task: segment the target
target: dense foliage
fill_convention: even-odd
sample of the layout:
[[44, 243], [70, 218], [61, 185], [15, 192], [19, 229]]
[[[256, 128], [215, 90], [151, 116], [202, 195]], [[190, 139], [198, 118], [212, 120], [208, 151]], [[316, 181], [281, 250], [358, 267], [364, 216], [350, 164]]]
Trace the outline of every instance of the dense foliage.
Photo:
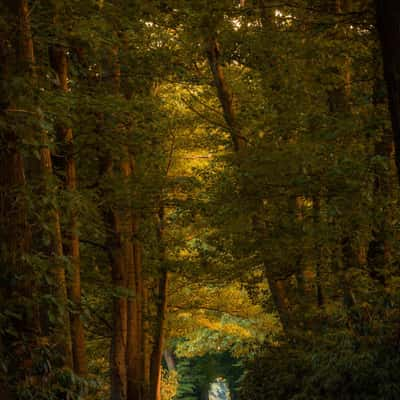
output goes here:
[[226, 382], [232, 399], [396, 399], [400, 397], [399, 228], [400, 106], [400, 58], [396, 56], [400, 11], [395, 1], [327, 0], [290, 0], [283, 3], [266, 0], [167, 0], [163, 1], [109, 0], [4, 0], [0, 5], [0, 394], [1, 400], [54, 399], [170, 400], [207, 399], [212, 382]]

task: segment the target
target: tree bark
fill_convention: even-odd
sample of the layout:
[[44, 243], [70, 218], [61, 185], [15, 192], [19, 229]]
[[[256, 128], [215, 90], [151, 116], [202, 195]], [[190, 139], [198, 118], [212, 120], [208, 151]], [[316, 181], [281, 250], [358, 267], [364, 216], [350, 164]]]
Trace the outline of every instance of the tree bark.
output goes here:
[[168, 285], [169, 281], [168, 272], [165, 262], [165, 244], [163, 243], [164, 221], [164, 209], [161, 205], [159, 212], [158, 240], [160, 256], [160, 277], [158, 283], [156, 303], [157, 309], [155, 321], [154, 338], [153, 348], [151, 357], [150, 380], [150, 400], [161, 400], [161, 384], [162, 362], [162, 355], [164, 350], [165, 332], [167, 305]]
[[[220, 101], [225, 121], [230, 130], [232, 140], [235, 152], [239, 158], [243, 155], [246, 147], [246, 142], [240, 131], [240, 129], [236, 121], [233, 104], [233, 95], [225, 78], [220, 60], [220, 47], [214, 36], [208, 39], [207, 55], [210, 68], [217, 91], [218, 97]], [[276, 278], [274, 273], [267, 267], [267, 263], [265, 263], [265, 269], [268, 282], [273, 300], [283, 326], [285, 330], [288, 330], [290, 323], [290, 305], [284, 280]], [[254, 230], [263, 230], [262, 224], [257, 215], [253, 220]]]
[[233, 102], [233, 95], [226, 81], [221, 63], [220, 62], [220, 47], [215, 37], [211, 37], [208, 39], [207, 54], [208, 60], [221, 106], [223, 111], [223, 115], [230, 132], [235, 152], [239, 152], [246, 147], [246, 143], [245, 139], [242, 135], [236, 121], [235, 112]]
[[[113, 326], [111, 350], [111, 400], [127, 400], [127, 371], [126, 348], [127, 350], [128, 310], [127, 292], [128, 286], [128, 273], [127, 258], [129, 251], [127, 247], [126, 229], [127, 225], [126, 216], [123, 211], [115, 210], [113, 205], [108, 205], [108, 209], [106, 213], [105, 218], [108, 234], [108, 241], [111, 245], [112, 261], [112, 280], [115, 292], [113, 298]], [[118, 54], [119, 50], [115, 48], [112, 55], [113, 67], [113, 76], [114, 94], [119, 96], [121, 75], [119, 58]], [[105, 173], [115, 179], [113, 155], [109, 154], [105, 169]]]
[[[61, 264], [63, 255], [63, 246], [60, 219], [60, 211], [56, 208], [49, 209], [49, 219], [52, 226], [52, 238], [51, 253], [55, 266], [53, 271], [55, 283], [55, 293], [61, 314], [62, 324], [61, 326], [58, 322], [55, 328], [56, 342], [64, 359], [64, 365], [72, 369], [73, 367], [71, 338], [70, 331], [70, 322], [68, 310], [68, 300], [66, 279], [65, 270]], [[53, 174], [53, 170], [50, 150], [48, 142], [47, 132], [43, 131], [42, 136], [42, 147], [40, 153], [41, 166], [43, 175], [44, 189], [45, 193], [49, 190], [47, 182]]]
[[149, 279], [146, 279], [146, 284], [143, 288], [143, 303], [142, 307], [143, 311], [142, 318], [143, 323], [142, 346], [143, 375], [143, 381], [144, 399], [149, 399], [150, 387], [150, 379], [152, 344], [151, 332], [150, 321], [151, 317], [150, 312], [149, 285]]
[[114, 289], [112, 314], [113, 328], [112, 335], [110, 369], [111, 367], [111, 400], [126, 400], [127, 396], [127, 381], [126, 358], [127, 336], [127, 300], [125, 291], [127, 290], [127, 275], [121, 231], [121, 222], [119, 216], [110, 209], [106, 214], [105, 218], [108, 232], [108, 242], [111, 248], [112, 260], [112, 281]]
[[[143, 398], [143, 369], [142, 354], [143, 350], [142, 345], [143, 326], [142, 319], [142, 283], [140, 245], [136, 243], [134, 237], [137, 232], [137, 224], [131, 211], [127, 211], [131, 214], [126, 216], [129, 227], [127, 232], [129, 236], [125, 244], [128, 279], [128, 288], [131, 293], [128, 299], [128, 325], [127, 348], [126, 361], [127, 359], [127, 396], [128, 400], [138, 400]], [[132, 172], [131, 168], [125, 165], [125, 176], [129, 177]]]
[[391, 117], [392, 126], [395, 149], [395, 158], [398, 178], [400, 181], [400, 55], [398, 50], [398, 46], [400, 42], [400, 2], [397, 0], [375, 0], [376, 20], [376, 24], [381, 44], [384, 72], [385, 79], [388, 93], [389, 108]]
[[154, 345], [151, 358], [150, 383], [151, 400], [161, 400], [161, 383], [162, 361], [162, 356], [164, 348], [167, 305], [168, 277], [168, 271], [164, 268], [159, 283], [156, 327], [154, 335]]
[[[347, 310], [355, 305], [355, 299], [352, 282], [349, 273], [352, 269], [359, 269], [359, 254], [351, 237], [351, 230], [356, 229], [352, 227], [344, 233], [340, 241], [341, 254], [337, 254], [338, 259], [334, 266], [339, 285], [343, 295], [343, 305]], [[333, 73], [339, 76], [342, 74], [341, 80], [332, 90], [328, 91], [328, 103], [331, 114], [340, 117], [346, 116], [351, 116], [352, 112], [352, 107], [350, 99], [351, 93], [351, 74], [349, 61], [346, 60], [344, 71], [340, 71], [339, 68], [334, 68]], [[326, 5], [326, 11], [336, 15], [348, 10], [352, 6], [350, 1], [345, 2], [342, 0], [329, 0]], [[340, 29], [338, 30], [337, 37], [346, 40], [341, 35]]]
[[[0, 78], [2, 82], [2, 89], [0, 95], [0, 109], [2, 124], [6, 123], [10, 127], [2, 132], [0, 142], [0, 240], [2, 247], [0, 254], [0, 281], [0, 301], [2, 310], [12, 310], [19, 318], [9, 316], [4, 320], [5, 325], [16, 332], [17, 336], [8, 334], [3, 328], [0, 338], [0, 356], [8, 371], [0, 370], [0, 398], [16, 400], [16, 385], [23, 382], [29, 384], [33, 377], [34, 372], [25, 365], [32, 365], [33, 353], [38, 343], [37, 339], [41, 332], [38, 301], [38, 285], [29, 258], [32, 246], [32, 230], [30, 220], [28, 200], [26, 194], [27, 185], [26, 170], [26, 161], [21, 149], [21, 134], [12, 126], [19, 115], [13, 112], [20, 107], [8, 91], [8, 82], [12, 81], [13, 74], [23, 77], [26, 82], [30, 81], [34, 59], [33, 54], [33, 44], [30, 26], [28, 2], [23, 0], [4, 2], [11, 12], [5, 18], [5, 23], [9, 25], [0, 40]], [[28, 137], [31, 133], [28, 127], [25, 133]], [[18, 277], [14, 285], [9, 284]]]
[[[60, 222], [59, 210], [55, 208], [49, 210], [49, 215], [52, 231], [52, 239], [51, 256], [54, 257], [55, 266], [53, 271], [56, 284], [55, 293], [62, 314], [63, 326], [58, 324], [55, 328], [56, 342], [64, 359], [63, 362], [65, 366], [72, 368], [72, 356], [69, 315], [67, 311], [67, 291], [65, 274], [65, 270], [60, 264], [63, 253], [62, 238]], [[35, 75], [34, 70], [35, 64], [34, 49], [30, 24], [28, 0], [21, 0], [18, 4], [20, 19], [20, 44], [18, 47], [18, 58], [27, 72], [28, 78], [33, 86], [35, 83]], [[48, 193], [48, 189], [47, 181], [53, 174], [51, 154], [48, 144], [47, 132], [44, 129], [41, 133], [42, 145], [40, 153], [40, 160], [42, 172], [44, 193]]]
[[[325, 301], [322, 283], [322, 274], [321, 276], [322, 270], [322, 256], [320, 247], [317, 242], [315, 246], [315, 253], [316, 261], [315, 270], [316, 278], [315, 276], [317, 305], [319, 309], [323, 309], [325, 305]], [[313, 217], [315, 226], [317, 226], [321, 221], [321, 203], [320, 198], [314, 196], [313, 201], [313, 209], [314, 213]]]
[[[382, 200], [385, 205], [379, 212], [377, 220], [372, 229], [372, 238], [368, 245], [367, 258], [367, 269], [371, 279], [378, 283], [384, 288], [386, 285], [385, 266], [390, 264], [392, 257], [392, 244], [389, 239], [394, 233], [390, 225], [393, 218], [392, 211], [390, 204], [394, 196], [394, 192], [392, 187], [395, 187], [393, 179], [396, 174], [396, 166], [393, 158], [394, 154], [393, 149], [393, 135], [391, 130], [383, 126], [375, 127], [382, 130], [382, 136], [375, 142], [374, 154], [386, 160], [387, 169], [383, 168], [382, 165], [375, 167], [374, 171], [375, 177], [373, 187], [374, 202], [381, 208]], [[381, 107], [386, 105], [386, 98], [382, 93], [382, 88], [385, 83], [380, 76], [379, 71], [381, 62], [377, 60], [373, 100], [377, 115], [381, 112]]]
[[[71, 214], [67, 230], [68, 245], [66, 246], [67, 250], [67, 254], [73, 267], [71, 281], [69, 287], [69, 296], [74, 308], [70, 314], [71, 326], [71, 335], [74, 372], [84, 377], [87, 373], [87, 365], [85, 339], [85, 334], [83, 324], [81, 320], [81, 289], [80, 256], [80, 243], [78, 231], [78, 220], [76, 207], [72, 204], [70, 212]], [[72, 128], [67, 127], [60, 127], [61, 138], [64, 142], [66, 150], [65, 154], [66, 186], [67, 190], [73, 195], [77, 189], [77, 180], [76, 163], [74, 155], [74, 141]], [[60, 90], [65, 93], [68, 93], [68, 58], [66, 48], [59, 46], [55, 46], [51, 49], [55, 70], [59, 78]]]

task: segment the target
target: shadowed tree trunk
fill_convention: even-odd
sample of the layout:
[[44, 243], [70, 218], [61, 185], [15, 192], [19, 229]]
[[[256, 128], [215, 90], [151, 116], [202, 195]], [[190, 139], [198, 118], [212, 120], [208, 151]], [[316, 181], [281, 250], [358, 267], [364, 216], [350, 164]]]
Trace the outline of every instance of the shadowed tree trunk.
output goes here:
[[380, 39], [382, 52], [385, 79], [387, 87], [389, 104], [395, 149], [395, 157], [398, 177], [400, 180], [400, 87], [400, 54], [398, 50], [400, 39], [400, 2], [397, 0], [375, 0], [376, 17], [377, 27]]
[[[3, 366], [0, 373], [1, 398], [15, 399], [15, 382], [29, 382], [32, 371], [24, 367], [32, 363], [32, 353], [37, 345], [37, 338], [40, 334], [40, 325], [38, 305], [34, 298], [38, 293], [36, 280], [31, 266], [28, 261], [32, 243], [32, 231], [29, 219], [28, 200], [26, 195], [27, 185], [25, 160], [21, 150], [21, 139], [20, 134], [14, 124], [19, 118], [34, 115], [28, 109], [26, 115], [19, 112], [19, 105], [8, 90], [8, 82], [11, 82], [12, 74], [16, 74], [28, 80], [33, 68], [33, 45], [30, 27], [28, 2], [23, 0], [3, 2], [10, 13], [5, 20], [8, 26], [0, 41], [0, 77], [1, 81], [0, 100], [0, 110], [3, 121], [11, 125], [9, 129], [2, 131], [0, 146], [0, 240], [1, 244], [0, 259], [1, 266], [0, 271], [1, 278], [0, 291], [1, 315], [8, 308], [21, 318], [8, 317], [4, 322], [18, 334], [10, 336], [5, 329], [1, 329], [0, 346], [0, 355]], [[16, 285], [10, 285], [17, 275]], [[8, 371], [4, 371], [4, 366], [8, 366]], [[27, 129], [26, 135], [32, 135]], [[19, 357], [12, 357], [17, 353]]]
[[235, 152], [239, 152], [245, 148], [246, 144], [245, 138], [241, 134], [240, 129], [236, 121], [235, 112], [233, 102], [233, 94], [225, 78], [223, 68], [220, 62], [220, 47], [217, 40], [213, 37], [211, 37], [208, 42], [207, 53], [208, 60], [214, 81], [214, 84], [217, 90], [217, 94], [223, 111], [223, 115], [230, 132]]
[[[233, 95], [225, 78], [220, 60], [220, 47], [214, 36], [208, 39], [206, 52], [210, 68], [214, 81], [220, 103], [222, 108], [225, 121], [229, 128], [235, 152], [239, 158], [244, 155], [246, 147], [246, 142], [236, 121], [233, 103]], [[266, 264], [265, 270], [273, 301], [280, 317], [283, 327], [287, 330], [290, 324], [289, 312], [290, 306], [285, 285], [285, 280], [276, 277]], [[258, 216], [253, 219], [253, 224], [257, 232], [264, 229]]]
[[[137, 227], [132, 210], [128, 210], [129, 215], [125, 216], [126, 222], [128, 226], [127, 235], [125, 243], [128, 280], [128, 288], [130, 292], [128, 299], [128, 321], [127, 344], [127, 352], [126, 356], [127, 364], [127, 396], [128, 400], [138, 400], [143, 398], [143, 382], [142, 339], [143, 332], [142, 325], [142, 289], [141, 258], [139, 245], [134, 237], [136, 235]], [[129, 178], [132, 173], [131, 162], [130, 160], [123, 166], [125, 178]]]
[[[382, 130], [382, 136], [376, 139], [374, 151], [375, 155], [386, 160], [385, 164], [386, 168], [382, 165], [376, 165], [374, 168], [375, 177], [373, 187], [374, 202], [379, 206], [377, 219], [372, 229], [372, 238], [369, 244], [367, 254], [367, 269], [370, 277], [384, 287], [386, 286], [385, 267], [391, 262], [392, 258], [393, 244], [389, 239], [394, 233], [390, 225], [393, 219], [392, 210], [390, 205], [394, 198], [394, 188], [396, 187], [394, 180], [396, 173], [396, 166], [394, 161], [393, 142], [393, 135], [392, 130], [384, 126], [375, 127]], [[377, 56], [376, 63], [376, 72], [373, 96], [373, 102], [378, 116], [382, 111], [382, 107], [386, 107], [386, 96], [383, 88], [385, 83], [380, 74], [381, 60]], [[383, 202], [384, 206], [380, 208]]]
[[[353, 282], [351, 281], [350, 272], [359, 268], [359, 253], [360, 249], [356, 249], [351, 236], [351, 231], [357, 229], [349, 226], [340, 240], [340, 244], [341, 252], [336, 254], [337, 259], [334, 265], [333, 271], [336, 275], [338, 282], [339, 289], [342, 293], [343, 304], [347, 310], [355, 305], [355, 297], [353, 291]], [[347, 60], [342, 71], [336, 66], [332, 69], [331, 73], [339, 77], [339, 82], [331, 89], [327, 92], [328, 96], [329, 113], [339, 118], [344, 116], [351, 117], [352, 112], [351, 95], [351, 72], [349, 64]], [[328, 0], [325, 4], [325, 11], [334, 15], [338, 15], [343, 12], [350, 10], [352, 5], [350, 0], [346, 1], [342, 0]], [[337, 34], [338, 38], [345, 40], [339, 28]]]
[[[87, 372], [87, 366], [84, 328], [81, 319], [81, 295], [80, 250], [80, 243], [78, 231], [78, 220], [76, 207], [72, 201], [67, 229], [67, 241], [66, 252], [70, 260], [72, 267], [72, 275], [69, 287], [69, 296], [73, 306], [73, 310], [70, 314], [71, 326], [71, 335], [74, 371], [79, 375], [84, 376]], [[66, 127], [60, 127], [61, 140], [63, 140], [66, 149], [65, 154], [66, 186], [67, 190], [73, 195], [77, 189], [76, 163], [74, 155], [74, 141], [72, 128]], [[55, 70], [59, 78], [60, 90], [66, 94], [68, 91], [68, 58], [66, 48], [59, 46], [55, 46], [50, 49]]]
[[[50, 249], [50, 255], [54, 263], [53, 273], [55, 282], [55, 294], [61, 315], [62, 324], [57, 323], [55, 327], [55, 340], [64, 359], [63, 364], [72, 369], [72, 350], [71, 343], [69, 314], [67, 309], [68, 303], [65, 269], [62, 265], [63, 249], [59, 210], [55, 206], [50, 206], [48, 217], [52, 234], [52, 241]], [[34, 50], [30, 22], [30, 15], [28, 1], [21, 1], [19, 5], [21, 20], [21, 42], [19, 56], [21, 62], [30, 68], [27, 77], [34, 87], [36, 78], [34, 70], [35, 64]], [[48, 135], [47, 130], [37, 127], [42, 130], [40, 134], [41, 141], [40, 158], [41, 172], [42, 170], [43, 195], [50, 193], [49, 181], [53, 174], [53, 169]], [[37, 117], [39, 120], [39, 112]]]
[[143, 304], [142, 307], [143, 311], [142, 316], [143, 325], [142, 344], [142, 353], [143, 371], [144, 399], [149, 399], [150, 387], [151, 363], [152, 346], [151, 327], [150, 320], [151, 318], [150, 313], [149, 284], [150, 279], [146, 278], [146, 283], [143, 288], [142, 296], [142, 300]]
[[[126, 360], [128, 312], [127, 295], [126, 291], [128, 286], [127, 266], [126, 262], [128, 250], [126, 246], [126, 227], [129, 222], [124, 219], [125, 215], [118, 210], [116, 210], [114, 205], [108, 205], [105, 218], [108, 234], [108, 243], [110, 244], [112, 256], [112, 280], [115, 292], [113, 298], [113, 326], [111, 350], [111, 360], [110, 364], [111, 372], [111, 400], [126, 400], [127, 396], [127, 369]], [[119, 95], [120, 87], [121, 74], [118, 48], [114, 48], [112, 57], [114, 95]], [[116, 173], [114, 173], [114, 164], [113, 155], [109, 153], [104, 172], [112, 179], [116, 179]]]
[[158, 280], [156, 302], [156, 319], [154, 325], [154, 334], [153, 332], [154, 341], [151, 358], [150, 379], [150, 400], [161, 400], [161, 383], [162, 361], [162, 355], [164, 350], [165, 332], [167, 305], [168, 279], [169, 279], [167, 267], [165, 264], [165, 247], [163, 235], [164, 231], [164, 207], [161, 205], [159, 213], [158, 241], [160, 256], [159, 254], [160, 264], [160, 276]]
[[[55, 327], [56, 341], [64, 358], [64, 365], [72, 369], [73, 368], [72, 351], [69, 314], [67, 308], [68, 303], [67, 288], [65, 270], [61, 264], [63, 255], [63, 247], [60, 220], [60, 214], [58, 209], [49, 209], [49, 215], [52, 231], [52, 238], [51, 255], [54, 261], [55, 266], [53, 271], [55, 282], [55, 293], [57, 300], [59, 309], [62, 314], [62, 318], [63, 324]], [[52, 163], [50, 150], [48, 144], [47, 134], [44, 133], [41, 152], [41, 165], [43, 173], [44, 183], [46, 188], [46, 181], [50, 178], [53, 173]]]

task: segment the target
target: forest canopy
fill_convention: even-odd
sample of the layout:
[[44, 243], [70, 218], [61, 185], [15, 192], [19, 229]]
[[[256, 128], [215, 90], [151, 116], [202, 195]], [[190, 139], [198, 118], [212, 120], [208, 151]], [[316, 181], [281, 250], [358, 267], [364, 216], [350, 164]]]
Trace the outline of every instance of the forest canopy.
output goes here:
[[338, 400], [394, 400], [400, 398], [400, 246], [399, 172], [400, 161], [400, 2], [395, 0], [1, 0], [0, 9], [0, 400]]

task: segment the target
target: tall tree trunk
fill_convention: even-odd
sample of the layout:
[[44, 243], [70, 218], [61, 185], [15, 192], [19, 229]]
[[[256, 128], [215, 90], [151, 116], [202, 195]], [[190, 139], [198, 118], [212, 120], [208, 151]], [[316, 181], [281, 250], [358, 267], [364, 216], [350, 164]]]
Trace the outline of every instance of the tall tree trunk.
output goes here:
[[108, 239], [112, 249], [112, 280], [115, 292], [113, 299], [113, 326], [111, 352], [111, 400], [126, 400], [127, 392], [126, 350], [127, 334], [127, 301], [125, 292], [127, 288], [126, 266], [124, 261], [124, 252], [121, 235], [121, 223], [118, 216], [111, 212], [109, 218], [109, 226], [112, 230]]
[[[143, 369], [142, 354], [143, 350], [142, 339], [143, 334], [142, 309], [142, 295], [141, 252], [140, 245], [135, 237], [137, 233], [137, 223], [131, 210], [128, 210], [129, 215], [125, 217], [129, 225], [127, 234], [127, 239], [125, 244], [128, 279], [128, 288], [131, 293], [128, 299], [128, 321], [127, 344], [127, 352], [126, 356], [127, 364], [127, 396], [128, 400], [138, 400], [143, 398]], [[125, 164], [125, 177], [129, 177], [132, 173], [132, 168]]]
[[146, 400], [149, 387], [149, 375], [146, 373], [147, 361], [149, 357], [146, 353], [149, 339], [148, 327], [149, 325], [147, 308], [148, 310], [148, 290], [147, 290], [142, 267], [142, 255], [143, 251], [142, 244], [137, 237], [139, 224], [139, 218], [135, 215], [133, 219], [134, 245], [135, 264], [136, 284], [136, 297], [137, 317], [138, 331], [137, 335], [138, 341], [137, 346], [137, 360], [138, 376], [141, 386], [141, 397]]
[[[339, 258], [334, 266], [334, 272], [338, 280], [339, 288], [343, 295], [343, 304], [347, 310], [355, 305], [355, 297], [353, 291], [353, 286], [350, 275], [351, 269], [359, 269], [359, 249], [355, 250], [355, 245], [351, 237], [352, 231], [356, 229], [352, 227], [345, 232], [340, 240], [341, 253], [335, 255]], [[341, 78], [336, 86], [328, 92], [328, 102], [330, 113], [340, 118], [352, 116], [352, 107], [350, 99], [351, 91], [351, 80], [350, 65], [347, 58], [343, 71], [335, 67], [332, 72]], [[337, 15], [351, 8], [351, 1], [344, 2], [344, 0], [328, 0], [325, 6], [325, 11], [332, 14]], [[336, 34], [338, 38], [345, 40], [339, 28]]]
[[[64, 365], [72, 369], [72, 355], [70, 331], [69, 315], [67, 311], [67, 291], [65, 274], [65, 270], [61, 264], [61, 259], [63, 256], [63, 250], [59, 211], [58, 209], [54, 208], [49, 210], [49, 214], [52, 232], [52, 242], [51, 255], [54, 259], [55, 266], [53, 270], [55, 282], [55, 293], [61, 313], [62, 325], [58, 324], [55, 328], [56, 342], [64, 359]], [[28, 77], [33, 86], [35, 83], [35, 76], [34, 69], [35, 65], [34, 50], [29, 15], [29, 5], [27, 0], [21, 0], [19, 3], [19, 9], [21, 24], [19, 54], [18, 58], [29, 72]], [[47, 181], [53, 174], [51, 154], [48, 142], [47, 132], [45, 130], [41, 133], [42, 145], [40, 154], [40, 158], [45, 194], [49, 189]]]
[[159, 259], [160, 263], [160, 276], [158, 282], [156, 303], [157, 309], [154, 327], [154, 340], [151, 358], [150, 379], [150, 400], [161, 400], [161, 384], [162, 362], [162, 355], [164, 350], [165, 332], [167, 306], [168, 284], [169, 279], [167, 267], [165, 264], [165, 247], [163, 235], [164, 231], [164, 207], [161, 205], [159, 212], [158, 241], [160, 255]]
[[[60, 219], [60, 211], [56, 208], [49, 209], [49, 219], [51, 224], [52, 234], [52, 240], [51, 253], [55, 266], [53, 270], [55, 285], [55, 293], [59, 309], [62, 314], [61, 319], [63, 323], [55, 326], [56, 342], [64, 359], [64, 365], [72, 369], [73, 368], [72, 351], [70, 328], [70, 322], [68, 310], [68, 303], [67, 288], [65, 270], [62, 265], [63, 249], [62, 237]], [[50, 150], [49, 146], [47, 132], [42, 132], [42, 147], [40, 152], [41, 166], [43, 174], [45, 193], [49, 190], [47, 182], [53, 174], [53, 170]]]
[[143, 288], [143, 306], [142, 304], [143, 312], [142, 318], [143, 324], [142, 347], [143, 375], [144, 399], [149, 399], [150, 395], [150, 385], [151, 365], [152, 343], [150, 320], [150, 311], [149, 288], [149, 279], [146, 279], [146, 284]]
[[[316, 242], [315, 249], [315, 256], [316, 260], [315, 271], [316, 276], [315, 281], [317, 304], [318, 308], [322, 309], [325, 305], [325, 301], [323, 289], [322, 284], [322, 257], [320, 245]], [[314, 224], [317, 228], [321, 221], [321, 200], [317, 196], [313, 198]]]
[[395, 158], [397, 169], [398, 178], [400, 181], [400, 55], [398, 49], [400, 41], [400, 2], [397, 0], [375, 0], [376, 18], [377, 27], [381, 44], [385, 79], [387, 87], [390, 113], [391, 117], [395, 150]]
[[[220, 60], [220, 47], [215, 37], [209, 37], [207, 45], [207, 56], [210, 68], [217, 91], [218, 97], [220, 101], [225, 121], [229, 128], [234, 148], [239, 158], [244, 154], [246, 146], [246, 141], [241, 132], [235, 117], [233, 102], [233, 95], [225, 78]], [[283, 326], [285, 330], [288, 330], [290, 323], [290, 305], [286, 287], [285, 280], [279, 278], [269, 269], [265, 263], [266, 275], [273, 300]], [[263, 231], [264, 229], [258, 215], [253, 220], [253, 224], [256, 231]]]
[[[71, 335], [74, 371], [79, 375], [84, 376], [87, 372], [87, 364], [84, 327], [81, 318], [81, 284], [80, 261], [80, 243], [78, 231], [78, 222], [76, 206], [71, 203], [70, 217], [67, 232], [68, 245], [67, 246], [67, 254], [70, 260], [73, 270], [69, 290], [70, 299], [73, 305], [73, 309], [70, 314], [71, 324]], [[66, 150], [65, 154], [66, 160], [65, 166], [66, 172], [66, 189], [73, 195], [77, 189], [77, 180], [76, 163], [74, 155], [74, 141], [72, 128], [67, 127], [60, 127], [61, 138], [64, 142]], [[59, 78], [60, 88], [64, 93], [68, 93], [68, 59], [66, 47], [58, 46], [54, 46], [51, 50], [55, 70]]]
[[[112, 280], [115, 292], [113, 298], [113, 326], [111, 350], [111, 400], [127, 400], [127, 364], [126, 359], [127, 337], [128, 323], [127, 319], [128, 313], [128, 305], [126, 292], [128, 287], [128, 267], [126, 262], [129, 250], [126, 246], [127, 241], [126, 234], [127, 222], [124, 213], [115, 209], [115, 206], [109, 205], [105, 217], [108, 234], [108, 241], [111, 245], [112, 259]], [[119, 96], [121, 75], [119, 56], [119, 49], [115, 48], [112, 55], [112, 59], [114, 94]], [[113, 155], [109, 154], [105, 168], [105, 172], [110, 178], [115, 178]]]
[[246, 144], [245, 138], [241, 134], [241, 132], [236, 120], [233, 102], [233, 95], [228, 84], [227, 84], [222, 66], [220, 62], [220, 47], [218, 41], [213, 37], [208, 38], [207, 54], [208, 60], [221, 106], [223, 111], [223, 115], [230, 132], [234, 150], [238, 153], [245, 148]]
[[[7, 308], [21, 317], [17, 318], [10, 316], [3, 322], [18, 335], [9, 335], [6, 328], [2, 330], [0, 338], [0, 355], [3, 365], [0, 375], [1, 398], [16, 400], [15, 386], [22, 383], [29, 385], [32, 380], [33, 371], [25, 365], [32, 365], [32, 354], [37, 346], [37, 337], [41, 334], [38, 303], [36, 299], [38, 295], [38, 287], [33, 269], [29, 262], [32, 243], [32, 232], [29, 216], [28, 200], [26, 194], [27, 185], [25, 160], [21, 150], [21, 138], [18, 131], [13, 128], [16, 119], [36, 114], [27, 109], [27, 115], [19, 114], [19, 105], [8, 91], [8, 82], [12, 82], [12, 73], [22, 77], [28, 83], [33, 70], [33, 44], [30, 27], [28, 2], [23, 0], [3, 2], [10, 12], [5, 18], [7, 28], [0, 41], [0, 78], [2, 82], [2, 89], [0, 95], [0, 111], [3, 126], [10, 126], [0, 134], [0, 240], [2, 249], [0, 253], [1, 269], [0, 300], [2, 312]], [[24, 134], [31, 135], [29, 127]], [[17, 278], [14, 285], [8, 284]]]
[[164, 265], [158, 284], [157, 314], [155, 323], [154, 342], [151, 358], [150, 381], [150, 400], [161, 400], [161, 384], [162, 362], [162, 357], [164, 348], [167, 305], [168, 279], [168, 272]]
[[[391, 130], [383, 126], [377, 126], [376, 129], [382, 131], [382, 136], [376, 140], [374, 154], [386, 160], [385, 168], [381, 165], [377, 165], [374, 170], [375, 177], [373, 187], [374, 201], [380, 209], [383, 202], [384, 206], [382, 209], [377, 210], [378, 214], [376, 222], [372, 229], [372, 238], [369, 244], [367, 254], [367, 269], [371, 278], [383, 287], [386, 285], [385, 268], [391, 261], [392, 255], [392, 245], [389, 239], [393, 234], [393, 230], [390, 226], [393, 218], [392, 214], [392, 210], [390, 205], [394, 195], [393, 187], [397, 187], [392, 180], [395, 175], [396, 167], [393, 157], [393, 135]], [[383, 95], [382, 87], [384, 86], [384, 82], [380, 76], [380, 69], [381, 61], [377, 59], [376, 72], [374, 88], [373, 102], [378, 116], [386, 102], [386, 96]]]

